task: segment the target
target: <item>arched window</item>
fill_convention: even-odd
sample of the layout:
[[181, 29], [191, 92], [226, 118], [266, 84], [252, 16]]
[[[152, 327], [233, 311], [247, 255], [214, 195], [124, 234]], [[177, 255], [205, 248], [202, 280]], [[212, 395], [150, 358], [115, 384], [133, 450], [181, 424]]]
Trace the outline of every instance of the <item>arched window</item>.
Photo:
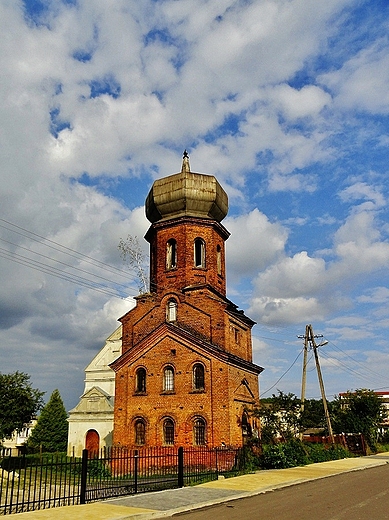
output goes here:
[[136, 385], [135, 389], [136, 393], [145, 393], [146, 391], [146, 370], [143, 368], [138, 368], [136, 372]]
[[167, 316], [167, 321], [170, 322], [175, 322], [177, 319], [177, 304], [176, 300], [170, 298], [167, 304], [167, 308], [166, 312]]
[[217, 273], [218, 275], [222, 275], [222, 263], [221, 246], [219, 245], [217, 245]]
[[174, 443], [174, 423], [172, 419], [168, 418], [167, 417], [164, 421], [163, 426], [163, 441], [165, 445], [173, 445]]
[[174, 371], [173, 367], [169, 366], [168, 366], [164, 368], [163, 377], [163, 390], [167, 392], [173, 392], [174, 390]]
[[194, 266], [200, 268], [205, 267], [205, 242], [200, 238], [196, 238], [194, 242]]
[[139, 446], [145, 445], [146, 441], [146, 428], [145, 421], [142, 419], [137, 419], [134, 426], [135, 430], [135, 444]]
[[204, 374], [204, 366], [200, 363], [196, 363], [193, 367], [193, 389], [196, 391], [204, 391], [205, 387]]
[[198, 446], [207, 444], [206, 443], [206, 424], [204, 419], [200, 417], [194, 420], [193, 427], [193, 443]]
[[167, 243], [166, 258], [166, 267], [168, 270], [176, 268], [177, 264], [177, 245], [175, 240], [174, 239], [170, 239]]

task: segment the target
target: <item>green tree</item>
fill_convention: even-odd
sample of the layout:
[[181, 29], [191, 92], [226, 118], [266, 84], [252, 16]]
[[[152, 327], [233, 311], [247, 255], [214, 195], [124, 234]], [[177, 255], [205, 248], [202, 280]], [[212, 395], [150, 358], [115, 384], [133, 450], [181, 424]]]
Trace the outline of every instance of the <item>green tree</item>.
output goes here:
[[46, 452], [65, 452], [67, 447], [68, 429], [67, 414], [62, 399], [57, 389], [53, 391], [48, 402], [44, 407], [32, 432], [27, 442], [27, 447], [36, 449], [42, 446], [42, 450]]
[[[304, 401], [304, 410], [301, 415], [301, 419], [302, 429], [305, 430], [311, 428], [323, 428], [323, 430], [327, 430], [326, 420], [324, 411], [323, 400], [309, 399]], [[331, 407], [331, 403], [327, 402], [327, 405], [330, 410]]]
[[277, 395], [273, 394], [271, 398], [261, 400], [261, 407], [252, 414], [261, 418], [261, 435], [263, 443], [274, 442], [276, 438], [280, 437], [285, 441], [292, 439], [299, 433], [301, 426], [300, 409], [301, 401], [292, 393], [287, 394], [279, 390]]
[[362, 433], [364, 436], [370, 448], [374, 451], [376, 450], [377, 431], [387, 415], [386, 409], [382, 401], [373, 391], [366, 389], [358, 389], [354, 392], [349, 391], [344, 395], [338, 395], [335, 399], [333, 409], [334, 420], [333, 421], [333, 428], [335, 433]]
[[29, 423], [30, 421], [42, 407], [44, 392], [31, 388], [30, 376], [25, 373], [17, 371], [9, 374], [0, 374], [0, 442], [6, 437], [10, 437], [14, 430], [21, 430], [25, 424]]

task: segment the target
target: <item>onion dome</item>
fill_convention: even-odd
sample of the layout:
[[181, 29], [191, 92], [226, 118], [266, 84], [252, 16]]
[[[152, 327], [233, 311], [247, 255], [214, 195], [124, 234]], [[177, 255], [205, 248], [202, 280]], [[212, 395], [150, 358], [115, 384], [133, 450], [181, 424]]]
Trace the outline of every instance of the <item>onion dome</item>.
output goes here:
[[180, 173], [174, 174], [155, 181], [146, 199], [146, 216], [151, 223], [155, 222], [185, 216], [205, 218], [211, 219], [221, 222], [227, 214], [228, 210], [228, 196], [214, 176], [196, 173], [190, 171], [189, 157], [185, 149], [183, 156], [182, 168]]

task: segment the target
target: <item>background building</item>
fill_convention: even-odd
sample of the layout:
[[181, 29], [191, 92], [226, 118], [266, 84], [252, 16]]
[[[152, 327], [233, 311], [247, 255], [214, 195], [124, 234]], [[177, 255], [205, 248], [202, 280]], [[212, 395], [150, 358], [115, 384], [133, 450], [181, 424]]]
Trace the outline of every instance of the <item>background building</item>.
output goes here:
[[23, 427], [20, 431], [16, 430], [12, 433], [11, 437], [3, 439], [1, 443], [2, 451], [3, 455], [19, 456], [23, 452], [24, 446], [37, 422], [37, 418], [33, 418], [30, 422]]

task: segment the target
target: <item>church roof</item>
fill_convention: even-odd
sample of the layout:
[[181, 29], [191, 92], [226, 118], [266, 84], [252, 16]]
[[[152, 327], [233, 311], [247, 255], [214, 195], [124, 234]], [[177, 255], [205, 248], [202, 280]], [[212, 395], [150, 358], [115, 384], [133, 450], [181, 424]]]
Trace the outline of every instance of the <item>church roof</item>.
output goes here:
[[227, 364], [237, 366], [248, 371], [258, 374], [262, 372], [263, 368], [251, 362], [237, 356], [207, 341], [194, 331], [186, 329], [180, 325], [176, 325], [169, 323], [162, 323], [149, 335], [124, 353], [109, 366], [114, 370], [117, 371], [123, 366], [133, 360], [144, 355], [145, 351], [151, 349], [160, 342], [162, 338], [167, 337], [173, 338], [188, 346], [191, 350], [196, 349], [219, 359]]
[[165, 220], [182, 216], [190, 216], [213, 219], [219, 222], [227, 215], [228, 209], [228, 196], [214, 176], [191, 172], [189, 162], [189, 158], [185, 150], [181, 172], [163, 178], [155, 181], [146, 199], [146, 215], [149, 221], [153, 223], [161, 220]]

